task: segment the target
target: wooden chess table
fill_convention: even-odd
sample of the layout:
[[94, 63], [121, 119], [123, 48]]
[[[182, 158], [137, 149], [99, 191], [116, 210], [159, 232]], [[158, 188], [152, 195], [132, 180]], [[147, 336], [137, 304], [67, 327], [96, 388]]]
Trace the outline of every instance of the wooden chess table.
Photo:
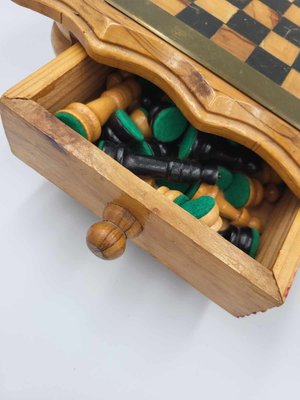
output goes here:
[[[14, 0], [19, 4], [47, 15], [55, 21], [52, 33], [52, 41], [57, 57], [51, 62], [5, 93], [1, 100], [2, 121], [13, 153], [97, 215], [107, 220], [111, 219], [111, 204], [116, 205], [121, 216], [125, 213], [131, 222], [126, 235], [205, 295], [236, 316], [244, 316], [280, 305], [285, 302], [300, 260], [300, 51], [300, 2], [287, 0], [151, 0]], [[263, 204], [260, 213], [266, 224], [259, 253], [256, 260], [243, 253], [206, 226], [195, 223], [193, 218], [87, 141], [59, 121], [53, 114], [73, 101], [86, 102], [100, 93], [112, 67], [134, 73], [151, 81], [164, 90], [196, 128], [234, 140], [250, 148], [267, 161], [287, 185], [284, 195], [276, 205]]]

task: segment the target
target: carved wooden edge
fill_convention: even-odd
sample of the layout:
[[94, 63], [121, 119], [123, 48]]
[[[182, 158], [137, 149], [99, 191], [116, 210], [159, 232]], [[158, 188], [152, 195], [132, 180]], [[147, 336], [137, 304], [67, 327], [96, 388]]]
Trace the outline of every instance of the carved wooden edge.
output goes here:
[[82, 43], [89, 55], [97, 61], [138, 74], [152, 81], [162, 88], [176, 103], [182, 110], [193, 125], [208, 132], [226, 136], [247, 146], [264, 158], [278, 173], [296, 195], [300, 198], [300, 135], [299, 131], [226, 83], [215, 75], [110, 6], [102, 0], [86, 0], [82, 8], [82, 0], [13, 0], [19, 4], [34, 9], [54, 19], [65, 26]]
[[53, 49], [56, 55], [58, 55], [73, 45], [76, 41], [76, 40], [62, 25], [57, 23], [58, 22], [54, 22], [52, 26], [51, 37], [51, 41]]

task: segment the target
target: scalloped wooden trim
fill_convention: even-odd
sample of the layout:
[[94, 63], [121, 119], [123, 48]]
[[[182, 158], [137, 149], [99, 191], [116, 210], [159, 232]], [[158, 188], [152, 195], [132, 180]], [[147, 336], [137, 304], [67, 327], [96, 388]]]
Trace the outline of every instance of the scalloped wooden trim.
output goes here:
[[300, 198], [300, 135], [299, 131], [264, 108], [254, 101], [231, 86], [199, 64], [119, 12], [101, 0], [13, 0], [18, 4], [28, 7], [47, 15], [63, 25], [78, 38], [85, 48], [88, 54], [95, 60], [113, 67], [121, 68], [140, 75], [152, 81], [162, 88], [176, 103], [193, 125], [202, 130], [220, 135], [239, 142], [252, 149], [265, 159], [277, 172], [296, 195]]

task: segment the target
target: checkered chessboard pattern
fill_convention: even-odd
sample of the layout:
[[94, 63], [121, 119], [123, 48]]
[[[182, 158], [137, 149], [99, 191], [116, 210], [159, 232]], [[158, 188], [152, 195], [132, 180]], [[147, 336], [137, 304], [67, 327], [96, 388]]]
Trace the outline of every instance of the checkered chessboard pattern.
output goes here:
[[300, 99], [300, 0], [196, 0], [192, 1], [184, 0], [152, 0], [153, 3], [185, 23], [239, 59], [252, 67], [295, 96]]

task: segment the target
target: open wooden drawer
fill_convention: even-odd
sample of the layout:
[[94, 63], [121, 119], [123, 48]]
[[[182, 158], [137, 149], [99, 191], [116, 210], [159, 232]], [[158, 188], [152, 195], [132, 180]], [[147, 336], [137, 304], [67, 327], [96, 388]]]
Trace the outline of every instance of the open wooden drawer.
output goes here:
[[73, 131], [53, 116], [54, 112], [75, 100], [84, 102], [100, 93], [110, 68], [99, 64], [90, 59], [80, 44], [75, 44], [48, 64], [4, 94], [1, 100], [1, 109], [3, 122], [9, 143], [14, 154], [101, 218], [105, 206], [112, 202], [122, 206], [134, 215], [143, 227], [143, 232], [133, 241], [147, 251], [208, 297], [235, 316], [242, 316], [281, 305], [285, 300], [297, 269], [297, 265], [300, 259], [300, 206], [299, 201], [288, 188], [280, 201], [271, 208], [265, 205], [261, 211], [266, 222], [266, 226], [257, 260], [251, 258], [232, 245], [212, 230], [201, 223], [157, 192], [150, 186], [124, 168], [92, 144]]

